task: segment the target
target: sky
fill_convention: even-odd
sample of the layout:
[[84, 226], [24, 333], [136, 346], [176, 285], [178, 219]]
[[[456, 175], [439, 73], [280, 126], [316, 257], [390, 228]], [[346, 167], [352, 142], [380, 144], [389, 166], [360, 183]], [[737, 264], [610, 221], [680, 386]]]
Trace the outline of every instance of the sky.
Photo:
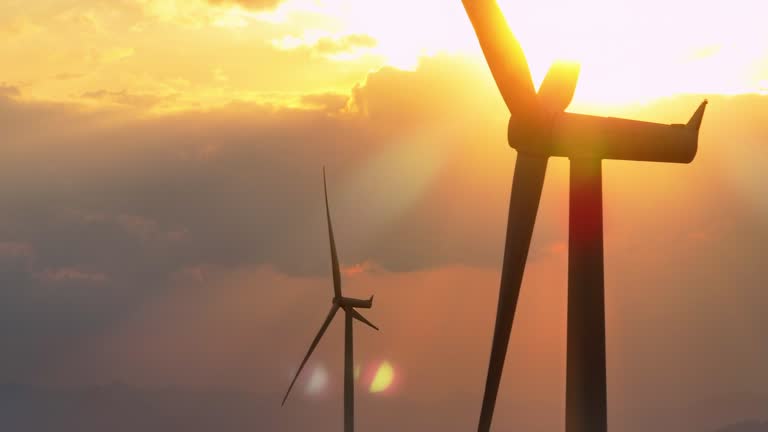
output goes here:
[[[331, 0], [38, 0], [31, 2], [5, 0], [0, 22], [0, 127], [2, 156], [0, 160], [0, 399], [23, 408], [1, 417], [26, 431], [43, 418], [60, 427], [65, 410], [95, 428], [159, 414], [196, 419], [178, 428], [210, 431], [209, 421], [227, 417], [232, 430], [338, 430], [342, 422], [342, 324], [332, 323], [285, 407], [279, 405], [296, 367], [326, 314], [332, 290], [320, 167], [325, 166], [346, 295], [376, 298], [366, 315], [381, 331], [355, 326], [359, 430], [468, 430], [476, 425], [492, 336], [509, 193], [516, 154], [505, 142], [508, 116], [460, 2]], [[603, 163], [609, 423], [614, 430], [712, 431], [744, 421], [768, 421], [768, 326], [764, 243], [768, 241], [768, 183], [761, 176], [768, 164], [768, 29], [762, 23], [768, 7], [756, 1], [705, 2], [511, 1], [499, 2], [527, 55], [537, 86], [554, 59], [576, 60], [583, 65], [571, 112], [683, 124], [705, 97], [709, 100], [695, 161], [688, 165], [607, 161]], [[493, 429], [549, 430], [564, 427], [568, 162], [554, 157], [550, 162], [499, 395]], [[160, 418], [135, 430], [166, 430]], [[90, 430], [73, 422], [70, 430]]]

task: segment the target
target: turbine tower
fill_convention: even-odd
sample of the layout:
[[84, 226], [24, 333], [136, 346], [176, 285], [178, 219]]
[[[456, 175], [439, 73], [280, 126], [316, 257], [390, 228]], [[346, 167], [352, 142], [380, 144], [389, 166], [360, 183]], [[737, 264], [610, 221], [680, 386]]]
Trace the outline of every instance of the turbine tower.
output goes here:
[[692, 162], [697, 150], [699, 130], [706, 104], [706, 99], [697, 109], [688, 123], [667, 125], [614, 118], [598, 117], [563, 112], [572, 100], [579, 72], [579, 66], [557, 63], [550, 68], [537, 93], [534, 89], [529, 69], [521, 47], [510, 30], [495, 0], [462, 0], [492, 74], [511, 115], [508, 130], [508, 143], [518, 151], [513, 179], [496, 321], [478, 431], [487, 432], [490, 427], [524, 270], [543, 185], [548, 157], [553, 156], [569, 157], [570, 161], [569, 235], [566, 400], [566, 432], [605, 432], [607, 428], [607, 396], [606, 381], [601, 160], [608, 159], [685, 163]]
[[323, 179], [326, 211], [331, 257], [334, 295], [329, 313], [311, 344], [282, 401], [281, 406], [284, 405], [300, 373], [338, 310], [342, 309], [345, 314], [344, 380], [344, 432], [354, 432], [354, 389], [353, 366], [353, 343], [352, 322], [353, 318], [377, 330], [380, 330], [355, 309], [360, 308], [368, 309], [372, 307], [373, 296], [366, 300], [346, 297], [342, 296], [340, 270], [329, 210], [325, 170], [323, 166]]

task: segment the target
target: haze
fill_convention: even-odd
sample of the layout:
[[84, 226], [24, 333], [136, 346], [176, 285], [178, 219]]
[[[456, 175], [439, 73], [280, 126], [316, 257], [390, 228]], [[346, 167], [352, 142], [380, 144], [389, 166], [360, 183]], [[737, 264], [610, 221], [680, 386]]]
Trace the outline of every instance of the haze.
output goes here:
[[[327, 431], [341, 429], [342, 325], [332, 324], [285, 408], [279, 404], [299, 360], [326, 313], [332, 291], [320, 167], [327, 166], [330, 206], [348, 294], [360, 298], [376, 294], [374, 308], [366, 314], [382, 332], [356, 326], [357, 426], [362, 431], [471, 430], [476, 426], [491, 341], [514, 152], [506, 143], [507, 115], [459, 1], [245, 0], [6, 1], [0, 19], [0, 149], [0, 322], [0, 429], [54, 431], [140, 430]], [[549, 0], [530, 6], [521, 1], [499, 2], [529, 57], [536, 84], [555, 58], [580, 60], [582, 76], [570, 111], [682, 124], [703, 98], [710, 98], [697, 156], [691, 166], [605, 161], [604, 180], [609, 428], [619, 431], [672, 430], [685, 432], [764, 431], [768, 420], [768, 300], [764, 245], [768, 240], [768, 94], [768, 31], [762, 22], [768, 9], [758, 2], [618, 2]], [[494, 430], [556, 430], [564, 427], [568, 167], [565, 160], [551, 160], [494, 419]]]

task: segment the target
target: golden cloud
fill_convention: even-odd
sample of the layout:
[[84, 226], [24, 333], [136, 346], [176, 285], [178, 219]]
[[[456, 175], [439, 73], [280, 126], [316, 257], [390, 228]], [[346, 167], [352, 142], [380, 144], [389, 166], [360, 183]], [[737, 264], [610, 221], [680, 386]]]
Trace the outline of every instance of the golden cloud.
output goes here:
[[351, 34], [340, 36], [320, 36], [308, 33], [299, 37], [293, 36], [288, 36], [278, 39], [272, 41], [272, 46], [280, 50], [287, 51], [301, 49], [306, 49], [319, 56], [334, 58], [341, 56], [348, 60], [349, 55], [357, 54], [377, 46], [377, 40], [371, 36], [366, 34]]
[[207, 0], [210, 4], [217, 5], [236, 5], [247, 9], [254, 10], [262, 11], [267, 10], [273, 10], [284, 0]]

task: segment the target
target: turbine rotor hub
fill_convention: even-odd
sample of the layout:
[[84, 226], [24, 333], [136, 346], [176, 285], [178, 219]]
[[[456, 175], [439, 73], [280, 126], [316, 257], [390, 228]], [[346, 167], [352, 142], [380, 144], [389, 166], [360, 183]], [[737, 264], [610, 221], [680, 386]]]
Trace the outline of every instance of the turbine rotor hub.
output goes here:
[[541, 156], [550, 156], [551, 144], [551, 122], [544, 118], [537, 116], [525, 119], [511, 116], [508, 125], [508, 144], [517, 151], [522, 154]]

